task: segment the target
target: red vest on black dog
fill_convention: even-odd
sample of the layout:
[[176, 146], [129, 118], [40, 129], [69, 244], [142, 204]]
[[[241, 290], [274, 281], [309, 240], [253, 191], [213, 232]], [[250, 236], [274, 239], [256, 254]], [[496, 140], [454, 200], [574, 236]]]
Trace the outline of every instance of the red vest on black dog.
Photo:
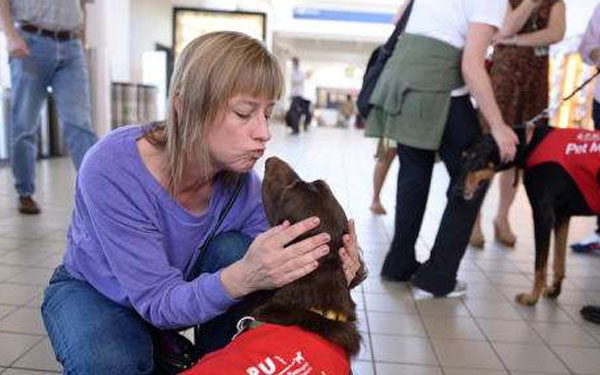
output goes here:
[[527, 161], [527, 167], [529, 168], [539, 164], [551, 162], [559, 164], [573, 179], [593, 213], [600, 213], [600, 186], [597, 177], [600, 170], [600, 131], [594, 131], [578, 129], [558, 129], [550, 132], [532, 152]]

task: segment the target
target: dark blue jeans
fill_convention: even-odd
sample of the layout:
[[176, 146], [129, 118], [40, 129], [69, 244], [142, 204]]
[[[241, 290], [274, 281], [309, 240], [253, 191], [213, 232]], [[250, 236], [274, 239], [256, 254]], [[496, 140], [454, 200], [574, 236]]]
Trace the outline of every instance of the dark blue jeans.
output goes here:
[[446, 166], [450, 177], [450, 184], [447, 191], [447, 203], [429, 259], [422, 266], [416, 261], [415, 245], [421, 226], [427, 202], [436, 152], [398, 144], [397, 151], [400, 163], [400, 167], [398, 176], [394, 236], [381, 273], [383, 277], [399, 281], [406, 281], [412, 278], [412, 282], [419, 287], [436, 295], [445, 295], [452, 291], [456, 282], [456, 274], [468, 243], [469, 236], [483, 198], [484, 192], [468, 203], [455, 190], [460, 181], [463, 172], [460, 153], [482, 134], [477, 116], [468, 96], [453, 97], [440, 148], [438, 152]]
[[[600, 104], [597, 100], [593, 100], [593, 107], [592, 116], [594, 124], [594, 126], [596, 130], [600, 130]], [[599, 235], [600, 233], [600, 216], [598, 216], [597, 219], [597, 226], [596, 231]]]
[[[45, 292], [42, 313], [45, 325], [58, 361], [62, 364], [65, 374], [93, 374], [100, 375], [129, 374], [153, 374], [153, 348], [149, 324], [134, 310], [115, 303], [104, 296], [88, 283], [74, 278], [61, 265], [55, 271]], [[205, 256], [197, 266], [198, 273], [207, 272], [215, 272], [241, 258], [247, 250], [251, 242], [250, 238], [240, 233], [230, 232], [216, 236], [207, 249]], [[218, 349], [226, 344], [235, 332], [235, 325], [241, 314], [240, 309], [234, 307], [221, 316], [214, 319], [204, 325], [200, 342], [201, 349], [206, 352]]]

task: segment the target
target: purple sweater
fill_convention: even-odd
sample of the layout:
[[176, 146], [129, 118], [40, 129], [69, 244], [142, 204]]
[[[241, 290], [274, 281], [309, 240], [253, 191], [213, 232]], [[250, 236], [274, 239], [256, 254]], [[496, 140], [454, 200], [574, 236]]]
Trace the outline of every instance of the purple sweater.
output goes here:
[[[178, 204], [150, 173], [144, 164], [135, 143], [142, 133], [142, 127], [128, 126], [113, 131], [89, 150], [80, 169], [76, 183], [75, 207], [68, 233], [64, 266], [73, 277], [87, 281], [102, 294], [121, 305], [132, 307], [145, 319], [157, 327], [168, 328], [188, 326], [206, 321], [228, 309], [236, 301], [227, 294], [220, 280], [220, 273], [204, 274], [189, 282], [184, 281], [183, 271], [197, 249], [206, 239], [233, 190], [217, 178], [207, 212], [201, 215], [194, 215]], [[252, 171], [219, 231], [236, 230], [254, 237], [268, 228], [260, 193], [261, 181]]]

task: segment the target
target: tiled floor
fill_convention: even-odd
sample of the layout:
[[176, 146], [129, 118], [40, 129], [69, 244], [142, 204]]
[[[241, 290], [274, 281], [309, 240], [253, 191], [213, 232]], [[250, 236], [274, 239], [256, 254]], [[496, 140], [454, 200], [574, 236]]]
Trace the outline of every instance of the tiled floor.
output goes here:
[[[503, 248], [492, 240], [491, 221], [497, 201], [497, 186], [493, 186], [484, 205], [484, 228], [487, 238], [485, 250], [468, 249], [460, 271], [461, 278], [468, 282], [468, 295], [461, 299], [417, 299], [407, 285], [381, 282], [378, 273], [393, 232], [393, 213], [382, 217], [373, 216], [368, 209], [371, 196], [374, 142], [363, 138], [359, 131], [329, 128], [313, 129], [296, 137], [289, 135], [282, 126], [273, 125], [274, 138], [268, 152], [290, 161], [304, 178], [310, 179], [325, 178], [349, 215], [355, 218], [366, 261], [371, 271], [369, 278], [354, 294], [360, 310], [360, 324], [364, 340], [363, 349], [354, 364], [356, 374], [466, 375], [533, 374], [600, 374], [600, 327], [582, 321], [577, 312], [584, 303], [600, 303], [600, 256], [569, 254], [566, 280], [563, 293], [556, 302], [541, 300], [535, 308], [516, 306], [513, 296], [530, 288], [533, 265], [533, 247], [531, 213], [522, 188], [518, 194], [511, 218], [519, 239], [516, 249]], [[60, 262], [72, 203], [73, 170], [68, 159], [43, 160], [38, 165], [39, 200], [44, 210], [41, 216], [25, 217], [17, 214], [9, 168], [0, 168], [0, 265], [0, 374], [5, 375], [21, 375], [53, 373], [59, 371], [46, 336], [39, 312], [43, 288], [54, 267]], [[448, 178], [442, 164], [437, 164], [429, 204], [418, 246], [420, 258], [425, 260], [444, 206], [444, 193]], [[571, 225], [570, 240], [590, 233], [594, 223], [591, 218], [575, 218]], [[384, 204], [391, 213], [394, 207], [395, 171], [391, 172], [384, 190]], [[256, 167], [261, 172], [262, 162]]]

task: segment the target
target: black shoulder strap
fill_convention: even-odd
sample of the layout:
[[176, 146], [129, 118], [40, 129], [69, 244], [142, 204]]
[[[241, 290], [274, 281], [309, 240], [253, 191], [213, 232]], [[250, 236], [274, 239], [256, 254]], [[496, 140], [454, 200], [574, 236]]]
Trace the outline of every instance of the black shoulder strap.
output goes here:
[[391, 53], [393, 50], [398, 39], [400, 34], [405, 30], [410, 15], [412, 11], [413, 3], [414, 5], [414, 0], [410, 0], [400, 19], [399, 19], [393, 32], [385, 43], [383, 48], [385, 53]]
[[233, 205], [243, 186], [246, 178], [246, 174], [241, 174], [238, 178], [232, 195], [226, 205], [221, 212], [218, 218], [217, 223], [210, 235], [204, 243], [208, 243], [214, 236], [219, 228]]
[[186, 280], [192, 280], [199, 275], [192, 275], [191, 273], [195, 265], [201, 262], [208, 246], [221, 226], [224, 220], [234, 204], [244, 184], [247, 177], [247, 172], [238, 177], [234, 190], [229, 200], [219, 215], [217, 222], [213, 229], [200, 248], [197, 249], [194, 255], [190, 260], [184, 270], [184, 275], [187, 275]]

